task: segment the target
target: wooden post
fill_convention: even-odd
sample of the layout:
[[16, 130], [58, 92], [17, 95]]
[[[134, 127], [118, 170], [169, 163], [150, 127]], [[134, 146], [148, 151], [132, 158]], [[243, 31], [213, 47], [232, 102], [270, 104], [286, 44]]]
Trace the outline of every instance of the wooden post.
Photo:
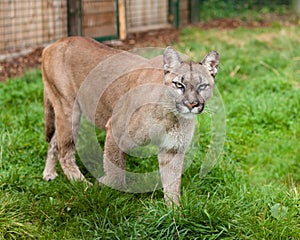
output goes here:
[[127, 0], [120, 0], [118, 1], [119, 7], [118, 5], [119, 13], [119, 34], [120, 40], [125, 40], [127, 36], [127, 32], [126, 19], [126, 14], [125, 1]]
[[177, 28], [180, 26], [180, 0], [170, 0], [168, 1], [169, 7], [169, 20], [171, 24]]
[[190, 5], [189, 9], [190, 13], [190, 22], [192, 23], [196, 23], [200, 21], [200, 0], [190, 0]]
[[67, 1], [68, 7], [68, 35], [71, 36], [82, 35], [82, 0], [69, 0]]

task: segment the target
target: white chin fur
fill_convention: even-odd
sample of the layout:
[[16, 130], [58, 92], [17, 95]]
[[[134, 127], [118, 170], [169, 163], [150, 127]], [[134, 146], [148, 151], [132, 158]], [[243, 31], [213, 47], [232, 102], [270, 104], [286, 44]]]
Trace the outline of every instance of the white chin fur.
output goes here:
[[195, 115], [200, 113], [199, 108], [194, 108], [190, 111], [187, 107], [180, 107], [182, 108], [178, 109], [178, 112], [181, 113], [179, 114], [185, 118], [190, 119], [191, 119], [195, 117]]
[[187, 119], [193, 119], [195, 116], [195, 114], [190, 112], [186, 113], [181, 113], [181, 117], [182, 116]]
[[180, 115], [187, 119], [191, 119], [195, 117], [195, 112], [194, 114], [192, 110], [192, 112], [187, 108], [183, 108], [183, 110], [182, 108], [180, 112], [179, 110]]
[[200, 109], [198, 108], [193, 108], [191, 112], [191, 113], [195, 114], [199, 114], [200, 113]]

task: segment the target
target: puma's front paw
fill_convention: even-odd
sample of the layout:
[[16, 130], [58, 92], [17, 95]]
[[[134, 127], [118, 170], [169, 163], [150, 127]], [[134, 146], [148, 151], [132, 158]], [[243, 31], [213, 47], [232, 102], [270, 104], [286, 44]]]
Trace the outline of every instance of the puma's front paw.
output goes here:
[[44, 170], [43, 175], [43, 179], [46, 181], [51, 181], [55, 179], [58, 175], [56, 172], [45, 172]]

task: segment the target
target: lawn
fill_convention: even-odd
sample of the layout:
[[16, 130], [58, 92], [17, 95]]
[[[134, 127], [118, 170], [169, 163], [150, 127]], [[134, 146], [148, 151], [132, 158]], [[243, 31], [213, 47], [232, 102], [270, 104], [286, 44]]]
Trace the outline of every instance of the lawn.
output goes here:
[[[43, 182], [42, 175], [47, 148], [43, 133], [43, 88], [40, 70], [28, 72], [24, 77], [11, 80], [0, 86], [0, 239], [254, 239], [300, 239], [300, 120], [300, 26], [283, 27], [279, 23], [270, 28], [258, 28], [252, 29], [240, 28], [232, 30], [202, 30], [192, 27], [183, 29], [175, 46], [180, 51], [198, 61], [210, 50], [215, 49], [221, 53], [221, 64], [216, 80], [216, 84], [224, 103], [226, 114], [226, 136], [222, 153], [217, 163], [206, 176], [200, 177], [199, 172], [211, 139], [210, 109], [198, 117], [200, 133], [199, 144], [199, 152], [183, 176], [181, 207], [175, 209], [165, 207], [161, 190], [151, 193], [135, 194], [119, 192], [107, 187], [101, 188], [96, 185], [88, 188], [83, 183], [70, 183], [58, 168], [59, 177], [53, 182]], [[132, 171], [141, 171], [138, 164], [129, 162]], [[145, 164], [143, 172], [152, 167]], [[100, 133], [99, 140], [103, 141], [104, 135]], [[88, 175], [81, 163], [80, 168]], [[93, 178], [89, 176], [90, 181], [95, 182]]]

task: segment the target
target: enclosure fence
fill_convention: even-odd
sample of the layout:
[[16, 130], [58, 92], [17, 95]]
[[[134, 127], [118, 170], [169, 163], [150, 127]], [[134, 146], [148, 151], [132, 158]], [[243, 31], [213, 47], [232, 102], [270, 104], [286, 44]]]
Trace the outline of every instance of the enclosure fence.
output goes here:
[[194, 7], [195, 3], [199, 4], [199, 0], [0, 0], [0, 57], [19, 50], [30, 49], [48, 44], [62, 37], [70, 35], [82, 35], [94, 38], [98, 40], [105, 40], [118, 38], [125, 39], [128, 33], [132, 33], [141, 31], [145, 31], [173, 26], [186, 25], [191, 17], [194, 9], [196, 9], [195, 16], [199, 15], [198, 9]]
[[38, 0], [34, 1], [30, 0], [0, 0], [0, 54], [19, 49], [29, 47], [42, 45], [53, 41], [59, 38], [67, 35], [67, 0]]
[[139, 0], [134, 0], [130, 1], [127, 1], [127, 25], [129, 32], [133, 32], [137, 31], [142, 28], [152, 28], [156, 26], [166, 27], [170, 26], [168, 16], [169, 18], [168, 11], [169, 7], [168, 6], [168, 0], [162, 0], [158, 1], [152, 0], [143, 1]]

